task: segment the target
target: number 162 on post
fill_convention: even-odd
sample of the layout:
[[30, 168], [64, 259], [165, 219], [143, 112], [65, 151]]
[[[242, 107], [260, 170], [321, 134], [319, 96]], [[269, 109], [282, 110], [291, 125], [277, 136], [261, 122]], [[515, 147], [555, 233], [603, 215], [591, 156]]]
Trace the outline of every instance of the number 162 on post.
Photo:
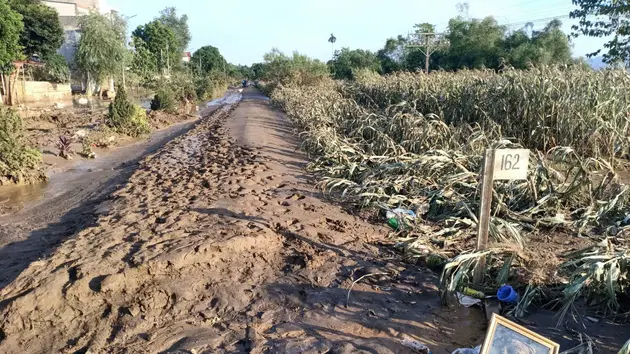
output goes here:
[[522, 180], [527, 179], [527, 175], [529, 160], [530, 150], [526, 149], [497, 149], [494, 153], [494, 157], [493, 180]]

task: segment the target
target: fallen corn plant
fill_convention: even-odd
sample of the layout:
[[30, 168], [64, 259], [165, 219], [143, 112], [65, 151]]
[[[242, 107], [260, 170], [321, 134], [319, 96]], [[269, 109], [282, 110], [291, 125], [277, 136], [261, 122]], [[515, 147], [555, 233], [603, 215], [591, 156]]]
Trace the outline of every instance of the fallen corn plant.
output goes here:
[[630, 249], [617, 247], [611, 239], [606, 239], [595, 246], [567, 255], [568, 260], [560, 266], [559, 271], [570, 276], [570, 281], [563, 291], [563, 296], [559, 301], [562, 306], [558, 317], [561, 322], [574, 306], [575, 301], [584, 294], [588, 304], [596, 305], [604, 310], [607, 315], [619, 313], [620, 307], [618, 297], [620, 293], [630, 297]]
[[[484, 71], [458, 73], [404, 74], [372, 78], [367, 82], [342, 83], [303, 87], [279, 87], [273, 93], [271, 102], [285, 111], [300, 131], [304, 149], [312, 159], [308, 169], [321, 175], [320, 188], [362, 207], [384, 206], [388, 208], [403, 207], [422, 211], [413, 230], [395, 234], [406, 257], [424, 259], [430, 255], [454, 259], [444, 266], [443, 283], [447, 292], [467, 285], [472, 270], [479, 201], [479, 176], [484, 150], [488, 148], [529, 148], [533, 150], [527, 181], [496, 182], [494, 188], [490, 234], [492, 244], [503, 250], [507, 244], [511, 254], [529, 248], [531, 235], [543, 232], [556, 232], [598, 239], [600, 234], [621, 235], [629, 224], [628, 189], [615, 171], [616, 158], [622, 157], [629, 146], [626, 132], [629, 127], [627, 117], [618, 110], [630, 111], [630, 100], [611, 98], [617, 94], [627, 95], [617, 88], [602, 88], [607, 85], [630, 86], [628, 75], [620, 72], [592, 73], [580, 69], [543, 68], [525, 72], [511, 72], [502, 75]], [[573, 274], [545, 269], [529, 269], [516, 279], [512, 271], [500, 278], [536, 286], [536, 294], [554, 295], [544, 290], [545, 284], [566, 287]], [[565, 92], [576, 84], [602, 87], [601, 93], [582, 88], [575, 92]], [[520, 254], [513, 259], [515, 264], [537, 267]], [[499, 273], [504, 262], [489, 262], [489, 273]], [[497, 280], [486, 277], [488, 286], [499, 286]], [[470, 256], [465, 263], [458, 255]], [[523, 97], [535, 99], [533, 103]]]

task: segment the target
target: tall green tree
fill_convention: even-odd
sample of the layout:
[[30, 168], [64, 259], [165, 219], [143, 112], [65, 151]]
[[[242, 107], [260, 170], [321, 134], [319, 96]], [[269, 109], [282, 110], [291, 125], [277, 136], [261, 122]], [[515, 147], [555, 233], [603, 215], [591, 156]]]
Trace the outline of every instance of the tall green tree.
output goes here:
[[265, 75], [265, 64], [263, 63], [253, 63], [251, 67], [252, 75], [253, 73], [252, 79], [257, 80], [264, 79]]
[[247, 79], [251, 79], [254, 78], [254, 73], [251, 67], [244, 65], [233, 65], [231, 64], [229, 65], [235, 68], [235, 73], [230, 76]]
[[263, 71], [264, 75], [260, 79], [273, 83], [286, 85], [290, 84], [307, 85], [318, 82], [324, 78], [329, 76], [329, 70], [325, 63], [296, 52], [291, 56], [286, 55], [277, 48], [274, 48], [269, 52], [264, 55]]
[[362, 69], [368, 69], [374, 71], [380, 71], [381, 67], [378, 58], [375, 54], [368, 50], [357, 49], [351, 50], [348, 48], [343, 48], [336, 52], [333, 61], [330, 66], [331, 72], [336, 79], [353, 79], [355, 71]]
[[22, 16], [17, 12], [11, 9], [6, 0], [0, 0], [0, 71], [5, 72], [10, 71], [11, 62], [20, 57], [21, 52], [21, 48], [19, 44], [20, 35], [23, 29]]
[[155, 56], [146, 46], [146, 45], [142, 39], [136, 37], [132, 37], [132, 41], [131, 43], [134, 48], [131, 63], [131, 67], [134, 73], [138, 75], [143, 83], [147, 83], [158, 74], [158, 60]]
[[335, 42], [336, 44], [337, 39], [332, 32], [328, 40], [329, 43], [331, 43], [331, 54], [333, 58], [335, 53], [334, 48]]
[[504, 57], [514, 68], [524, 69], [531, 65], [566, 64], [573, 62], [571, 51], [571, 46], [568, 38], [561, 29], [562, 23], [556, 19], [548, 23], [542, 31], [533, 31], [528, 35], [530, 28], [524, 28], [516, 31], [508, 35], [503, 42]]
[[45, 58], [55, 54], [64, 41], [64, 31], [59, 19], [59, 15], [56, 10], [36, 0], [11, 0], [10, 3], [11, 8], [22, 15], [24, 24], [23, 30], [20, 37], [20, 44], [23, 48], [24, 54], [28, 57], [35, 55]]
[[448, 69], [475, 68], [498, 68], [502, 52], [502, 42], [505, 36], [506, 30], [505, 26], [499, 25], [495, 19], [491, 17], [487, 17], [483, 19], [476, 19], [468, 20], [460, 17], [449, 20], [448, 33], [446, 36], [449, 42], [449, 48], [441, 66]]
[[192, 37], [189, 28], [187, 15], [178, 16], [176, 7], [168, 7], [160, 12], [160, 15], [157, 20], [172, 30], [175, 36], [178, 46], [178, 51], [183, 52], [187, 49]]
[[96, 12], [92, 12], [79, 18], [79, 24], [81, 28], [82, 34], [80, 38], [75, 56], [75, 61], [80, 69], [89, 76], [90, 80], [100, 84], [105, 80], [113, 77], [124, 69], [127, 52], [126, 43], [126, 21], [120, 16], [116, 14], [103, 15]]
[[405, 67], [405, 60], [407, 53], [407, 46], [408, 42], [406, 38], [400, 35], [396, 38], [390, 38], [386, 41], [385, 46], [376, 53], [377, 58], [379, 59], [382, 73], [387, 74], [397, 71], [403, 70]]
[[156, 62], [157, 71], [163, 72], [167, 69], [181, 64], [181, 52], [179, 48], [179, 44], [173, 30], [158, 20], [154, 20], [144, 25], [137, 27], [132, 34], [132, 42], [135, 46], [137, 50], [143, 52], [143, 55], [150, 56], [149, 60]]
[[627, 0], [572, 0], [573, 4], [580, 7], [570, 13], [571, 18], [580, 20], [578, 24], [572, 26], [572, 36], [606, 37], [611, 35], [611, 39], [604, 44], [602, 49], [588, 55], [590, 57], [595, 56], [604, 51], [603, 58], [604, 62], [608, 63], [621, 62], [628, 66], [630, 62], [630, 5]]
[[191, 64], [197, 74], [206, 74], [213, 71], [219, 71], [224, 72], [227, 68], [227, 62], [216, 47], [208, 45], [201, 48], [194, 52], [191, 59]]
[[552, 64], [568, 63], [572, 61], [571, 45], [567, 36], [562, 30], [562, 22], [556, 18], [548, 23], [542, 31], [534, 31], [533, 33], [532, 40], [541, 53], [541, 55], [538, 64]]

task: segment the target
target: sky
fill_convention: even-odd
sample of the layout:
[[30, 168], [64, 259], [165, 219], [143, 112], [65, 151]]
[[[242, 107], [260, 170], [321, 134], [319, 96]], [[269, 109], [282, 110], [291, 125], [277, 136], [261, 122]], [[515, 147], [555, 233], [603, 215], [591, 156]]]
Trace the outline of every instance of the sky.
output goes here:
[[[416, 23], [428, 22], [436, 25], [439, 32], [445, 30], [449, 19], [459, 15], [457, 4], [465, 0], [240, 0], [227, 1], [220, 0], [101, 0], [101, 8], [114, 9], [127, 16], [136, 16], [129, 19], [130, 30], [150, 21], [166, 6], [175, 6], [180, 14], [188, 14], [192, 39], [189, 50], [193, 51], [205, 45], [214, 45], [230, 63], [247, 65], [262, 61], [263, 54], [275, 47], [288, 54], [294, 51], [325, 61], [331, 59], [332, 49], [327, 40], [332, 32], [337, 39], [335, 48], [345, 47], [367, 49], [374, 51], [382, 48], [387, 38], [409, 33]], [[460, 13], [473, 19], [493, 15], [499, 23], [508, 25], [512, 29], [518, 29], [530, 20], [535, 23], [534, 29], [542, 29], [551, 17], [567, 15], [574, 7], [569, 0], [467, 0], [469, 12]], [[601, 48], [604, 41], [600, 39], [581, 37], [573, 40], [573, 55], [579, 57]], [[565, 33], [569, 33], [574, 20], [562, 17]]]

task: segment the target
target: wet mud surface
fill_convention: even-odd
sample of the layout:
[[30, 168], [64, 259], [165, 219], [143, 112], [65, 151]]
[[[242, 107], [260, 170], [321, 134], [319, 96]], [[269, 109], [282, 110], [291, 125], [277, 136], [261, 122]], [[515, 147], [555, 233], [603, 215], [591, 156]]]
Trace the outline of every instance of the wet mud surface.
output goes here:
[[[78, 199], [65, 215], [32, 231], [33, 224], [12, 219], [14, 231], [22, 240], [0, 244], [0, 269], [8, 269], [0, 278], [0, 353], [235, 353], [415, 353], [401, 344], [404, 339], [416, 340], [430, 347], [433, 353], [449, 353], [457, 348], [477, 346], [485, 335], [485, 318], [478, 308], [442, 307], [437, 290], [438, 275], [417, 266], [400, 262], [386, 238], [387, 230], [350, 214], [321, 195], [315, 187], [315, 178], [304, 171], [307, 161], [289, 124], [257, 92], [249, 91], [241, 102], [225, 105], [135, 165], [121, 168], [99, 187], [83, 187], [92, 194]], [[550, 319], [544, 314], [533, 328], [571, 345], [577, 336], [562, 329], [555, 334], [546, 329]], [[41, 215], [34, 208], [30, 215]]]

